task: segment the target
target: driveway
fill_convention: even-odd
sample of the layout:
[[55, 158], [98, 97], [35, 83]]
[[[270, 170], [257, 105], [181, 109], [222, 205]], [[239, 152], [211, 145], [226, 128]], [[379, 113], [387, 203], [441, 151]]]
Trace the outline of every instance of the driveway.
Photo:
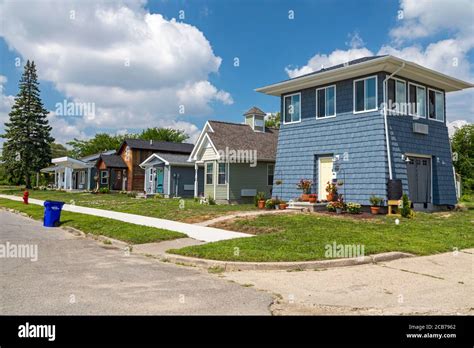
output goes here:
[[269, 315], [269, 307], [273, 299], [270, 294], [227, 281], [201, 270], [164, 263], [142, 256], [111, 248], [97, 241], [75, 236], [58, 228], [43, 228], [41, 223], [15, 214], [0, 210], [0, 245], [6, 246], [8, 241], [10, 248], [27, 245], [37, 246], [39, 260], [33, 261], [29, 258], [18, 258], [12, 257], [0, 258], [0, 314], [45, 314], [115, 314], [119, 315], [134, 314], [150, 314], [160, 315], [183, 314], [197, 315], [214, 314], [228, 315], [232, 314]]
[[246, 271], [225, 273], [225, 278], [279, 295], [280, 298], [272, 308], [274, 314], [342, 314], [394, 314], [426, 314], [430, 315], [457, 314], [467, 314], [474, 315], [474, 295], [473, 272], [474, 248], [457, 252], [453, 252], [423, 257], [406, 258], [388, 262], [322, 270], [312, 270], [295, 272], [279, 271]]

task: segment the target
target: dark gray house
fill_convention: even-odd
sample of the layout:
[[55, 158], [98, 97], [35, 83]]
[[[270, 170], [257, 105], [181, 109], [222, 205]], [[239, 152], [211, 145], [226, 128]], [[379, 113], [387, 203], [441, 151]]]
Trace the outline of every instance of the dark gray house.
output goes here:
[[445, 93], [463, 90], [474, 85], [392, 56], [376, 56], [359, 59], [257, 89], [256, 91], [281, 98], [281, 126], [279, 134], [275, 173], [275, 180], [282, 179], [283, 199], [296, 199], [302, 193], [297, 188], [297, 182], [302, 178], [314, 180], [312, 190], [321, 200], [326, 197], [325, 187], [328, 181], [342, 181], [343, 185], [339, 187], [339, 193], [345, 195], [345, 202], [357, 202], [368, 206], [370, 196], [375, 195], [387, 199], [387, 185], [390, 180], [401, 180], [403, 191], [408, 194], [415, 207], [419, 209], [453, 205], [457, 202], [454, 171], [446, 121]]

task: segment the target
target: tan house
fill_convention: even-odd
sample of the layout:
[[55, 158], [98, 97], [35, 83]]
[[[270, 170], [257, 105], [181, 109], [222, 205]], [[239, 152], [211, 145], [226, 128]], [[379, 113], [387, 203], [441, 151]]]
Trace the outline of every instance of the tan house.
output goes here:
[[[204, 168], [204, 196], [213, 198], [218, 202], [224, 203], [252, 201], [258, 192], [265, 192], [267, 197], [271, 197], [273, 184], [278, 135], [278, 129], [265, 128], [265, 113], [257, 107], [253, 107], [244, 114], [244, 123], [240, 124], [217, 121], [207, 121], [190, 156], [189, 161], [194, 163], [196, 174], [200, 168]], [[195, 197], [199, 194], [198, 189], [201, 185], [198, 181], [199, 176], [195, 174]]]

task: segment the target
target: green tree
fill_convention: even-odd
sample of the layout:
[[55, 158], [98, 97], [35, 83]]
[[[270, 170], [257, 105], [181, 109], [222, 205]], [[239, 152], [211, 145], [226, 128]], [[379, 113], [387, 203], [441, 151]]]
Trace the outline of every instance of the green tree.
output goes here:
[[1, 136], [6, 139], [3, 148], [2, 158], [4, 162], [5, 170], [10, 181], [19, 184], [24, 181], [27, 188], [31, 188], [31, 176], [42, 168], [48, 166], [51, 160], [51, 144], [54, 140], [50, 134], [52, 128], [49, 125], [47, 118], [48, 111], [43, 106], [40, 95], [39, 84], [37, 78], [36, 65], [28, 60], [25, 66], [24, 71], [19, 83], [19, 92], [15, 98], [15, 102], [9, 115], [9, 121], [5, 123], [5, 134]]
[[451, 139], [453, 156], [453, 164], [457, 173], [461, 175], [461, 180], [463, 187], [463, 191], [467, 193], [472, 193], [474, 190], [474, 124], [469, 124], [457, 129]]
[[57, 143], [52, 143], [51, 146], [52, 154], [52, 158], [56, 158], [61, 157], [68, 156], [69, 152], [67, 148], [61, 144]]
[[272, 114], [265, 120], [265, 126], [269, 128], [280, 128], [280, 112], [276, 112], [278, 113]]
[[138, 137], [139, 139], [148, 140], [164, 141], [181, 143], [188, 139], [189, 137], [183, 130], [179, 130], [170, 128], [160, 128], [157, 127], [153, 128], [149, 128], [143, 131]]
[[110, 135], [106, 133], [97, 133], [92, 139], [86, 140], [80, 140], [75, 138], [74, 140], [66, 143], [72, 147], [71, 154], [72, 157], [81, 157], [90, 155], [105, 151], [110, 150], [118, 149], [121, 144], [125, 138], [129, 138], [134, 136], [126, 135]]

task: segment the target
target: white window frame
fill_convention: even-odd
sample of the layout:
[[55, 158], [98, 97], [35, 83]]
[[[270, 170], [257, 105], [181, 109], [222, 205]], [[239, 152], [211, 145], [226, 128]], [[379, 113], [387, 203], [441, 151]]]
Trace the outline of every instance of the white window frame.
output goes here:
[[[212, 162], [206, 162], [205, 165], [205, 185], [214, 185], [214, 163]], [[212, 173], [209, 173], [208, 172], [208, 167], [209, 163], [212, 167]], [[211, 174], [211, 183], [208, 183], [207, 179], [208, 175], [209, 174]]]
[[[373, 75], [371, 76], [370, 76], [354, 80], [353, 81], [353, 114], [359, 114], [368, 112], [377, 111], [378, 109], [378, 79], [377, 75]], [[365, 81], [374, 78], [375, 78], [375, 108], [366, 110], [366, 109], [360, 111], [356, 111], [356, 90], [355, 86], [358, 81], [364, 81], [364, 109], [366, 105], [366, 97], [365, 99], [366, 93], [366, 85]]]
[[[102, 170], [101, 169], [100, 174], [101, 185], [108, 185], [109, 181], [109, 174], [108, 170]], [[103, 175], [105, 172], [106, 176]], [[106, 181], [104, 182], [103, 180], [105, 179]]]
[[[323, 87], [316, 89], [315, 96], [316, 94], [316, 119], [324, 119], [336, 117], [337, 112], [336, 111], [336, 107], [337, 103], [336, 101], [337, 95], [336, 97], [337, 93], [336, 84], [324, 87]], [[327, 102], [326, 99], [327, 94], [326, 90], [329, 88], [333, 88], [332, 87], [334, 88], [334, 114], [329, 116], [320, 116], [319, 114], [318, 101], [318, 91], [323, 90], [325, 90], [325, 106]]]
[[[228, 185], [227, 184], [227, 166], [225, 162], [217, 162], [217, 185], [222, 186]], [[224, 175], [224, 183], [219, 183], [219, 178], [221, 174], [225, 174]], [[220, 170], [221, 164], [223, 164], [224, 170], [224, 172], [222, 173]]]
[[[289, 124], [300, 123], [301, 121], [302, 116], [301, 113], [301, 105], [302, 103], [301, 92], [297, 92], [299, 93], [295, 93], [283, 96], [283, 123], [284, 125]], [[299, 95], [299, 101], [300, 99], [299, 106], [299, 120], [295, 121], [285, 122], [286, 116], [285, 98], [295, 96], [295, 95]]]
[[267, 186], [273, 186], [273, 180], [271, 185], [268, 184], [269, 172], [269, 167], [272, 166], [273, 166], [273, 174], [272, 172], [273, 179], [274, 181], [275, 168], [275, 164], [273, 163], [268, 163], [267, 166]]
[[[426, 99], [427, 101], [427, 119], [433, 121], [445, 123], [446, 116], [445, 113], [446, 109], [445, 100], [445, 94], [443, 91], [431, 88], [428, 88], [428, 91]], [[437, 119], [437, 115], [435, 114], [435, 118], [430, 118], [429, 115], [429, 91], [433, 91], [439, 93], [441, 93], [443, 97], [443, 120], [439, 120]], [[436, 101], [436, 93], [435, 95], [435, 103]], [[436, 114], [436, 104], [435, 106], [435, 112]]]
[[[428, 97], [427, 88], [424, 86], [416, 83], [410, 82], [408, 82], [408, 99], [407, 101], [409, 106], [408, 110], [408, 114], [411, 116], [419, 118], [424, 118], [424, 119], [428, 118], [428, 101], [427, 103]], [[425, 93], [424, 104], [425, 102], [425, 114], [424, 116], [413, 114], [411, 108], [412, 110], [410, 99], [410, 86], [412, 85], [418, 88], [419, 87], [424, 89]], [[418, 96], [418, 91], [417, 93], [417, 98]]]
[[[390, 80], [394, 80], [395, 82], [395, 101], [393, 102], [397, 103], [397, 86], [396, 82], [399, 81], [403, 83], [404, 84], [405, 94], [405, 106], [408, 105], [409, 97], [407, 94], [407, 83], [405, 80], [395, 77], [391, 77], [387, 82], [387, 104], [388, 102], [388, 81]], [[395, 109], [388, 109], [387, 107], [387, 111], [393, 114], [400, 114], [405, 115], [409, 114], [409, 112], [408, 107], [406, 111], [407, 112], [397, 110]]]

